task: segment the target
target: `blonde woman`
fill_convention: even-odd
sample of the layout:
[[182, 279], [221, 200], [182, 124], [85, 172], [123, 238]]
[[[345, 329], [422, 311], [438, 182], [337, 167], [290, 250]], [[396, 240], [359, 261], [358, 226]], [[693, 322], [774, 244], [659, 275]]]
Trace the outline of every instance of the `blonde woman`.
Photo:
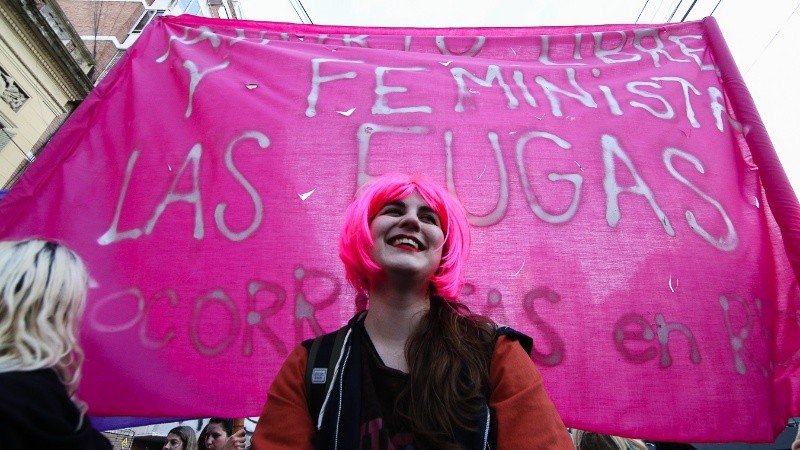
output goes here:
[[110, 442], [92, 427], [85, 415], [86, 407], [75, 395], [80, 379], [83, 354], [78, 342], [78, 323], [84, 309], [88, 276], [84, 264], [74, 252], [59, 243], [36, 239], [0, 242], [0, 433], [3, 450], [32, 449], [112, 449]]
[[636, 439], [632, 439], [578, 430], [573, 430], [573, 438], [576, 450], [648, 450], [643, 441]]

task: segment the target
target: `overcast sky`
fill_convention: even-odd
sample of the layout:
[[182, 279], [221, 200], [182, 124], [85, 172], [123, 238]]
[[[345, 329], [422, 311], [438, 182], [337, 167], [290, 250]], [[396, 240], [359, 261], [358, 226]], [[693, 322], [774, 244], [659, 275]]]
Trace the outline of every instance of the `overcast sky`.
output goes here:
[[523, 26], [628, 23], [660, 23], [680, 21], [685, 15], [687, 20], [699, 20], [713, 14], [719, 25], [748, 87], [796, 193], [800, 191], [800, 115], [796, 112], [800, 104], [800, 87], [797, 80], [800, 69], [797, 49], [790, 49], [790, 42], [800, 42], [800, 0], [779, 0], [764, 2], [733, 0], [507, 0], [482, 1], [482, 6], [466, 6], [467, 1], [419, 0], [240, 0], [245, 19], [298, 23], [307, 22], [306, 17], [301, 17], [303, 7], [314, 24], [329, 25], [420, 27]]

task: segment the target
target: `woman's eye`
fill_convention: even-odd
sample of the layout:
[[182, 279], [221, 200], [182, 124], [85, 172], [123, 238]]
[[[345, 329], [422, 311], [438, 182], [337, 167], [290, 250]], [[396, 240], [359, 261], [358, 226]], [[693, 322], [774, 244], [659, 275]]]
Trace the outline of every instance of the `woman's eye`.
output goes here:
[[394, 216], [401, 215], [402, 213], [399, 208], [394, 207], [392, 208], [386, 208], [388, 209], [384, 210], [384, 214]]
[[425, 215], [421, 217], [421, 220], [424, 222], [433, 224], [437, 224], [437, 219], [435, 216], [431, 215]]

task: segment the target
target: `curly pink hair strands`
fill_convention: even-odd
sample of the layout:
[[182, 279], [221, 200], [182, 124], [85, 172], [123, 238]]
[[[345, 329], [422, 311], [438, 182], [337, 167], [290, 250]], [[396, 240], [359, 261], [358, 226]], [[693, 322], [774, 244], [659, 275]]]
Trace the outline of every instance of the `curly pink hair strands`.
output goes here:
[[404, 198], [416, 191], [440, 217], [445, 237], [442, 254], [442, 262], [432, 280], [433, 293], [449, 301], [457, 300], [463, 281], [463, 265], [470, 248], [470, 229], [463, 206], [444, 188], [427, 178], [396, 173], [390, 173], [375, 178], [361, 187], [357, 193], [355, 199], [346, 210], [344, 225], [340, 234], [339, 255], [345, 266], [347, 279], [360, 295], [367, 295], [370, 283], [381, 277], [381, 268], [371, 259], [371, 252], [374, 246], [370, 232], [370, 223], [382, 206], [390, 202]]

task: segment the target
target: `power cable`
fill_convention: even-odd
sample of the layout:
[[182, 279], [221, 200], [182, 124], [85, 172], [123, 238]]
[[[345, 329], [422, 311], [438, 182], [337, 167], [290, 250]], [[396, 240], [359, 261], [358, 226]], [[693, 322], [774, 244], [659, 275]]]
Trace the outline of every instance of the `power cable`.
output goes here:
[[96, 39], [99, 35], [100, 22], [103, 10], [103, 6], [105, 2], [98, 2], [94, 5], [93, 12], [92, 31], [95, 38], [93, 41], [92, 50], [93, 64], [97, 65], [96, 64], [97, 48], [97, 44], [98, 40]]
[[672, 19], [675, 14], [680, 7], [683, 1], [684, 0], [679, 0], [679, 1], [675, 8], [669, 17], [667, 21], [667, 22], [671, 22]]
[[663, 6], [664, 0], [660, 0], [658, 5], [656, 8], [654, 13], [652, 14], [650, 19], [650, 23], [652, 23], [656, 21], [656, 17], [658, 14], [662, 6]]
[[780, 34], [786, 24], [790, 21], [792, 17], [797, 11], [800, 7], [800, 0], [794, 9], [765, 46], [757, 56], [753, 62], [748, 68], [745, 72], [745, 76], [749, 72], [758, 61], [763, 54], [774, 41], [776, 37]]
[[304, 21], [302, 16], [297, 9], [293, 1], [291, 0], [289, 0], [290, 5], [298, 17], [301, 23], [305, 24], [305, 21]]
[[649, 2], [649, 0], [645, 0], [645, 2], [635, 22], [637, 25], [639, 21]]
[[294, 3], [293, 0], [289, 0], [289, 2], [296, 14], [300, 20], [300, 22], [304, 24], [306, 23]]
[[[289, 0], [290, 3], [295, 12], [298, 16], [302, 24], [308, 23], [313, 24], [313, 23], [304, 6], [303, 5], [301, 0]], [[296, 1], [301, 9], [299, 11], [295, 3]]]
[[684, 22], [696, 4], [697, 2], [697, 0], [693, 0], [692, 4], [690, 6], [684, 15], [681, 20], [681, 22]]
[[717, 4], [715, 6], [712, 10], [710, 14], [712, 17], [717, 8], [720, 4], [722, 0], [718, 0]]
[[308, 20], [310, 24], [313, 24], [313, 22], [310, 17], [302, 2], [302, 0], [297, 0], [305, 16]]

